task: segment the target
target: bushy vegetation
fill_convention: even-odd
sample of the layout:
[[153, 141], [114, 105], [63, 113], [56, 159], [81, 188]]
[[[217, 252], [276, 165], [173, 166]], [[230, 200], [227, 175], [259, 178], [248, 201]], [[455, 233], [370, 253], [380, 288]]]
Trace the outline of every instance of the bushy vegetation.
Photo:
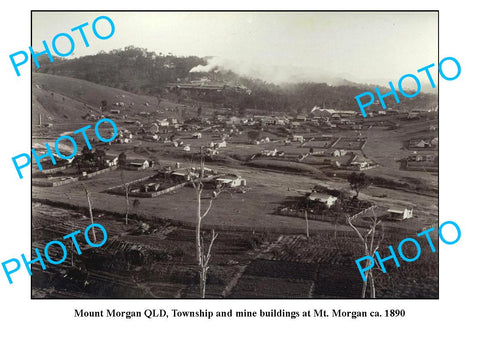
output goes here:
[[106, 168], [107, 166], [105, 162], [105, 158], [106, 154], [104, 150], [98, 149], [93, 151], [89, 149], [85, 146], [83, 150], [81, 155], [77, 155], [72, 164], [80, 171], [86, 171], [88, 172], [100, 170]]

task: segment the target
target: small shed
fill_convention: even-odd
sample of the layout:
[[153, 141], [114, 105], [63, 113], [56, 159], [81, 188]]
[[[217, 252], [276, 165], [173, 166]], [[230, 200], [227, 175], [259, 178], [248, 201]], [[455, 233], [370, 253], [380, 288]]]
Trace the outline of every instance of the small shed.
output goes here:
[[327, 194], [315, 192], [313, 192], [308, 196], [308, 200], [311, 201], [324, 203], [326, 207], [329, 208], [333, 205], [334, 205], [338, 198]]
[[406, 208], [402, 208], [394, 207], [395, 208], [391, 208], [387, 211], [389, 219], [393, 220], [400, 221], [414, 217], [413, 216], [413, 209]]

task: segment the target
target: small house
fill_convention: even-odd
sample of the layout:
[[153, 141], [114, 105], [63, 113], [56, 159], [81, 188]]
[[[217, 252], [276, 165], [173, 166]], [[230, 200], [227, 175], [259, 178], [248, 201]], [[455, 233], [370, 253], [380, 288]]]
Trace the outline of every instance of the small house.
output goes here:
[[409, 146], [412, 148], [426, 148], [431, 147], [431, 143], [423, 139], [411, 139], [409, 142]]
[[386, 212], [388, 212], [388, 216], [390, 220], [400, 221], [414, 217], [413, 216], [413, 209], [403, 208], [391, 208]]
[[294, 142], [298, 142], [303, 143], [304, 141], [304, 137], [300, 135], [293, 135], [292, 137], [292, 141]]
[[272, 149], [274, 150], [263, 150], [262, 149], [261, 154], [268, 157], [273, 157], [277, 155], [277, 149]]
[[207, 148], [206, 150], [206, 154], [210, 156], [217, 155], [219, 154], [219, 151], [217, 149]]
[[226, 175], [218, 177], [214, 180], [217, 185], [231, 188], [236, 187], [242, 186], [246, 186], [246, 180], [239, 176], [231, 175]]
[[340, 150], [335, 150], [332, 152], [332, 156], [337, 157], [341, 157], [347, 154], [347, 151], [342, 149]]
[[334, 205], [338, 198], [327, 194], [315, 192], [313, 192], [306, 198], [310, 201], [323, 203], [327, 208], [329, 208], [333, 205]]
[[194, 178], [198, 177], [198, 175], [189, 171], [185, 169], [179, 169], [170, 173], [171, 178], [172, 178], [179, 182], [188, 181], [192, 180]]
[[118, 155], [106, 155], [105, 158], [105, 162], [108, 167], [110, 167], [118, 165]]
[[148, 160], [144, 160], [142, 161], [132, 161], [127, 164], [128, 167], [134, 169], [138, 170], [143, 169], [145, 169], [149, 167], [149, 163]]
[[372, 166], [374, 163], [372, 162], [367, 158], [363, 156], [359, 155], [355, 155], [350, 162], [350, 166], [354, 167], [357, 170], [363, 170], [368, 168]]

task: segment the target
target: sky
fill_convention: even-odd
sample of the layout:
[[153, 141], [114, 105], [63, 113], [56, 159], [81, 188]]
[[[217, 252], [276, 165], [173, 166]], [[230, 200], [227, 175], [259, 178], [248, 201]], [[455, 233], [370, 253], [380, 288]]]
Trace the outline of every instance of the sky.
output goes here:
[[[165, 54], [169, 53], [182, 56], [195, 55], [200, 57], [213, 56], [212, 62], [237, 72], [275, 82], [294, 80], [320, 81], [332, 77], [342, 77], [352, 81], [382, 84], [391, 80], [395, 82], [405, 73], [415, 73], [421, 67], [438, 62], [438, 12], [33, 12], [32, 17], [32, 46], [37, 52], [45, 39], [50, 47], [53, 38], [57, 33], [69, 32], [75, 42], [74, 56], [82, 56], [132, 45]], [[115, 34], [107, 40], [97, 39], [90, 28], [94, 19], [102, 14], [110, 17], [115, 25]], [[78, 31], [70, 33], [70, 29], [86, 22], [90, 23], [84, 30], [91, 47], [85, 47]], [[106, 21], [99, 21], [97, 28], [101, 34], [108, 34], [109, 27]], [[69, 46], [65, 37], [57, 40], [59, 50], [67, 51]]]

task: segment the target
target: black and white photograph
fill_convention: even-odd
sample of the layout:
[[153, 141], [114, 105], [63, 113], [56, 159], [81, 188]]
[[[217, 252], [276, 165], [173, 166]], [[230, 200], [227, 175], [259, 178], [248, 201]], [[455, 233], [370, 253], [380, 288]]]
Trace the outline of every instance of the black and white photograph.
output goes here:
[[[32, 260], [37, 248], [45, 262], [31, 263], [31, 299], [439, 299], [439, 80], [455, 76], [455, 58], [443, 61], [444, 73], [438, 74], [439, 54], [439, 11], [46, 11], [31, 12], [32, 54], [28, 63], [15, 69], [20, 73], [31, 73], [31, 232]], [[25, 176], [30, 169], [16, 170]]]
[[478, 95], [478, 49], [471, 37], [475, 37], [478, 10], [469, 2], [408, 1], [399, 2], [342, 0], [331, 3], [306, 0], [265, 2], [247, 0], [237, 3], [214, 0], [165, 2], [145, 0], [136, 3], [86, 0], [79, 2], [25, 0], [3, 4], [0, 23], [2, 42], [0, 57], [2, 118], [0, 157], [2, 180], [0, 260], [1, 339], [194, 339], [218, 340], [332, 338], [342, 340], [387, 337], [391, 340], [411, 338], [470, 339], [476, 334], [478, 291], [477, 241], [480, 237], [477, 212], [478, 168], [475, 162], [479, 120], [474, 102]]

